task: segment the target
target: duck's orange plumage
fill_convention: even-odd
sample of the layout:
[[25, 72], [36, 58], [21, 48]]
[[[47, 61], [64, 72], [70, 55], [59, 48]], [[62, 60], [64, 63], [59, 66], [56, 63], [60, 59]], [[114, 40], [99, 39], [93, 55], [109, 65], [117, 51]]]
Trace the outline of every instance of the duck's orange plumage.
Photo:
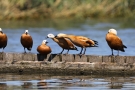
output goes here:
[[26, 29], [24, 34], [22, 34], [21, 39], [22, 40], [20, 40], [22, 45], [24, 48], [24, 52], [26, 53], [25, 47], [26, 49], [27, 47], [27, 50], [31, 51], [33, 44], [33, 40], [29, 33], [28, 34], [28, 29], [27, 31]]
[[[2, 32], [2, 29], [0, 27], [0, 48], [3, 48], [4, 51], [4, 49], [7, 45], [7, 43], [8, 39], [6, 34]], [[3, 51], [2, 50], [2, 52], [3, 52]]]
[[40, 44], [37, 48], [37, 51], [41, 54], [48, 54], [52, 52], [50, 51], [52, 51], [50, 47], [46, 45], [47, 43], [47, 41], [45, 40], [43, 40], [41, 46]]
[[70, 41], [74, 44], [79, 47], [81, 47], [81, 51], [80, 54], [82, 54], [83, 47], [85, 49], [83, 54], [85, 54], [86, 48], [87, 47], [98, 47], [95, 45], [98, 45], [98, 42], [94, 40], [92, 40], [88, 38], [83, 36], [69, 35], [61, 33], [57, 35], [57, 38], [63, 38], [61, 37], [70, 39]]
[[117, 31], [114, 29], [110, 29], [106, 35], [106, 40], [108, 44], [112, 51], [112, 56], [113, 54], [113, 50], [118, 50], [118, 54], [119, 56], [119, 51], [125, 52], [124, 48], [127, 48], [123, 43], [121, 39], [117, 36]]
[[67, 53], [68, 55], [69, 50], [76, 50], [78, 51], [76, 47], [74, 45], [69, 39], [63, 38], [54, 38], [56, 37], [52, 34], [48, 34], [47, 37], [48, 38], [50, 38], [58, 44], [63, 50], [61, 51], [61, 55], [65, 48], [66, 49], [68, 50]]

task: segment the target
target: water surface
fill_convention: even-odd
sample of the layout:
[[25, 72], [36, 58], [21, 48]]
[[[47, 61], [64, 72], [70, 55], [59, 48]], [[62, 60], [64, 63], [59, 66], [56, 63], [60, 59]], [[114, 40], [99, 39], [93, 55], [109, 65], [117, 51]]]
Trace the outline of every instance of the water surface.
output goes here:
[[[127, 49], [125, 49], [125, 52], [120, 52], [120, 55], [134, 56], [135, 54], [135, 31], [135, 23], [132, 19], [129, 24], [128, 20], [121, 19], [111, 20], [96, 20], [88, 19], [86, 20], [49, 20], [35, 21], [31, 20], [25, 21], [6, 21], [0, 22], [0, 25], [3, 30], [3, 32], [7, 34], [8, 38], [8, 44], [4, 51], [7, 52], [17, 52], [21, 53], [24, 52], [23, 48], [20, 42], [20, 38], [22, 34], [27, 28], [29, 31], [29, 33], [32, 37], [34, 42], [33, 47], [31, 52], [33, 53], [37, 53], [37, 46], [40, 45], [43, 39], [46, 39], [47, 34], [51, 33], [55, 35], [59, 34], [57, 33], [62, 33], [80, 35], [85, 36], [90, 38], [99, 42], [99, 47], [87, 48], [86, 53], [88, 55], [110, 55], [111, 53], [111, 51], [105, 40], [105, 36], [109, 29], [112, 28], [116, 29], [118, 31], [118, 35], [123, 41], [123, 42], [127, 47]], [[52, 40], [51, 39], [47, 39], [49, 43], [48, 44], [52, 49], [52, 53], [57, 53], [61, 52], [62, 49]], [[70, 52], [69, 50], [69, 54], [77, 54], [81, 51], [75, 51], [71, 50]], [[117, 52], [118, 51], [114, 51], [115, 56]], [[65, 51], [62, 53], [66, 53], [66, 49]], [[78, 49], [80, 50], [79, 46]]]
[[[37, 46], [40, 45], [43, 39], [46, 39], [47, 34], [52, 33], [55, 35], [59, 33], [63, 33], [70, 34], [80, 35], [88, 37], [99, 42], [99, 47], [89, 48], [87, 48], [86, 53], [88, 55], [110, 55], [111, 51], [105, 40], [105, 36], [109, 29], [112, 28], [116, 29], [118, 31], [118, 35], [123, 41], [123, 42], [127, 47], [124, 52], [120, 52], [120, 55], [133, 56], [135, 55], [135, 24], [134, 20], [117, 19], [115, 20], [96, 20], [88, 19], [86, 20], [49, 20], [35, 21], [31, 20], [25, 21], [2, 21], [0, 22], [0, 26], [3, 30], [3, 32], [7, 34], [8, 38], [8, 44], [4, 51], [5, 52], [16, 52], [23, 53], [24, 51], [22, 46], [20, 42], [20, 38], [22, 34], [27, 29], [28, 29], [30, 34], [32, 37], [34, 42], [33, 47], [31, 52], [36, 54], [37, 52]], [[135, 86], [135, 76], [97, 76], [93, 75], [85, 76], [53, 76], [41, 74], [32, 75], [28, 75], [6, 74], [0, 74], [0, 90], [40, 90], [38, 89], [45, 90], [43, 89], [52, 90], [112, 90], [110, 89], [117, 90], [121, 90], [119, 89], [128, 90], [134, 90]], [[47, 39], [49, 43], [48, 44], [52, 49], [52, 53], [57, 53], [61, 52], [62, 49], [52, 40], [51, 39]], [[77, 54], [81, 51], [69, 51], [69, 54]], [[117, 51], [114, 51], [115, 56], [117, 53]], [[80, 50], [79, 46], [78, 49]]]
[[97, 76], [93, 75], [85, 76], [53, 76], [42, 74], [26, 75], [8, 74], [0, 74], [0, 89], [3, 90], [43, 90], [47, 89], [48, 90], [121, 90], [119, 89], [126, 90], [134, 90], [135, 86], [135, 78], [134, 76], [130, 77], [126, 76]]

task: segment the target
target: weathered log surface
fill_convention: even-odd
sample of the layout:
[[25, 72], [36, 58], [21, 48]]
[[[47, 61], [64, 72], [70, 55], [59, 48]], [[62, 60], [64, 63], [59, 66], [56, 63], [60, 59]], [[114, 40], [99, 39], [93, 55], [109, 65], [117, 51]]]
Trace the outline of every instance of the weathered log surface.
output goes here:
[[0, 73], [37, 73], [56, 74], [60, 75], [60, 74], [64, 75], [65, 74], [85, 75], [94, 74], [117, 74], [125, 74], [130, 75], [135, 74], [135, 56], [107, 56], [89, 55], [84, 55], [66, 54], [52, 54], [44, 55], [28, 53], [24, 54], [25, 53], [0, 53]]

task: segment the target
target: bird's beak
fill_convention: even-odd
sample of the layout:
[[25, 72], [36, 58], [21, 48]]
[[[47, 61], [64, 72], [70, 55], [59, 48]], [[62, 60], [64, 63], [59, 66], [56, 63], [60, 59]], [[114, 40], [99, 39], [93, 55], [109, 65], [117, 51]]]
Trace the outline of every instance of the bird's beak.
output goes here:
[[46, 43], [48, 43], [47, 41]]
[[59, 37], [57, 36], [56, 34], [55, 38]]
[[44, 39], [48, 39], [49, 37], [48, 36]]
[[3, 33], [1, 30], [0, 32]]

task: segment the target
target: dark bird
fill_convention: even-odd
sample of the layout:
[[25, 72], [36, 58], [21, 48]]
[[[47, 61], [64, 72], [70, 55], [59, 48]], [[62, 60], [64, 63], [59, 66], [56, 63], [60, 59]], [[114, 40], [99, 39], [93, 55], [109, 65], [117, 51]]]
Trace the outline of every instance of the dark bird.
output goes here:
[[64, 50], [64, 49], [68, 50], [66, 54], [68, 54], [69, 50], [77, 50], [78, 52], [78, 50], [70, 40], [66, 38], [54, 38], [56, 37], [52, 34], [48, 34], [47, 37], [48, 38], [50, 38], [58, 44], [62, 49], [61, 53], [60, 54], [62, 54], [62, 53]]
[[49, 43], [45, 40], [43, 40], [41, 44], [41, 46], [40, 44], [37, 48], [37, 51], [41, 54], [48, 54], [52, 52], [50, 51], [52, 51], [50, 47], [45, 44]]
[[27, 50], [31, 51], [33, 44], [33, 40], [29, 33], [28, 34], [28, 29], [27, 31], [26, 29], [24, 34], [22, 34], [21, 39], [22, 40], [20, 40], [22, 45], [24, 48], [24, 53], [26, 53], [25, 47], [26, 49], [27, 47]]
[[7, 43], [8, 39], [6, 34], [2, 32], [2, 29], [0, 27], [0, 48], [3, 48], [2, 53], [4, 50], [4, 49], [7, 45]]
[[106, 35], [106, 40], [108, 44], [112, 51], [112, 55], [114, 55], [113, 52], [113, 50], [117, 50], [118, 52], [117, 56], [118, 54], [119, 56], [119, 51], [125, 52], [124, 48], [127, 48], [123, 43], [121, 39], [117, 36], [117, 31], [114, 29], [110, 29]]
[[61, 33], [56, 36], [58, 38], [64, 37], [62, 38], [67, 38], [75, 45], [82, 48], [81, 49], [81, 50], [79, 54], [82, 54], [82, 51], [84, 47], [84, 52], [83, 53], [84, 55], [86, 51], [86, 47], [97, 47], [98, 43], [98, 42], [89, 38], [83, 36], [69, 35]]

